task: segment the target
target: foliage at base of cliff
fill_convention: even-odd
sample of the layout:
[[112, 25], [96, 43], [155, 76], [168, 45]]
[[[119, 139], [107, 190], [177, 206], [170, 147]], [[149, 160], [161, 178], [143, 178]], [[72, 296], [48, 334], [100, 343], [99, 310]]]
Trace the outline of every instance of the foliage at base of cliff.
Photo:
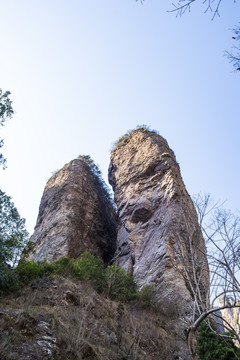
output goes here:
[[172, 333], [172, 328], [166, 315], [157, 311], [153, 287], [147, 285], [139, 290], [131, 275], [127, 274], [123, 269], [113, 265], [104, 268], [100, 259], [86, 250], [78, 260], [67, 258], [63, 258], [53, 264], [43, 263], [35, 263], [31, 261], [21, 261], [16, 269], [6, 268], [4, 284], [1, 289], [0, 300], [1, 304], [0, 317], [0, 360], [21, 360], [25, 359], [40, 360], [88, 360], [155, 360], [169, 360], [178, 355], [182, 340]]
[[[231, 338], [220, 336], [214, 333], [208, 326], [207, 322], [203, 322], [200, 326], [198, 336], [198, 353], [200, 360], [235, 360], [240, 359], [240, 349], [235, 346]], [[231, 334], [227, 334], [228, 336]]]
[[42, 279], [46, 279], [52, 276], [59, 276], [76, 280], [80, 280], [83, 282], [87, 282], [99, 293], [110, 299], [126, 302], [127, 301], [133, 301], [138, 307], [154, 309], [155, 299], [154, 290], [152, 286], [146, 285], [139, 291], [132, 275], [127, 273], [122, 268], [112, 265], [105, 268], [100, 258], [94, 255], [88, 250], [81, 255], [80, 259], [72, 259], [65, 256], [54, 263], [26, 261], [22, 260], [14, 270], [5, 265], [0, 265], [0, 294], [4, 295], [6, 293], [15, 291], [27, 284], [33, 284]]

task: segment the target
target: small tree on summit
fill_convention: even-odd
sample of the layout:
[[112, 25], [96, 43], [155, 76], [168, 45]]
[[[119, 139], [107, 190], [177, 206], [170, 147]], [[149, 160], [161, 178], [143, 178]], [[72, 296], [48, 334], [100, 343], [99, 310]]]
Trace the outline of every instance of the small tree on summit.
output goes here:
[[79, 159], [85, 162], [89, 167], [91, 171], [94, 176], [95, 181], [97, 185], [101, 188], [107, 199], [115, 206], [109, 187], [106, 184], [103, 178], [102, 173], [98, 166], [95, 163], [90, 156], [91, 155], [79, 155], [78, 158]]

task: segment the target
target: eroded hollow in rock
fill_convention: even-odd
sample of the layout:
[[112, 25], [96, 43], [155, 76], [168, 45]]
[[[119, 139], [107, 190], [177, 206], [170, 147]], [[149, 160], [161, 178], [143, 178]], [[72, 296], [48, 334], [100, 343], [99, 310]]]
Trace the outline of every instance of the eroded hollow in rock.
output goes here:
[[142, 207], [135, 210], [134, 211], [131, 217], [130, 221], [134, 223], [138, 223], [139, 222], [144, 223], [146, 222], [152, 217], [153, 213], [152, 211], [144, 207]]

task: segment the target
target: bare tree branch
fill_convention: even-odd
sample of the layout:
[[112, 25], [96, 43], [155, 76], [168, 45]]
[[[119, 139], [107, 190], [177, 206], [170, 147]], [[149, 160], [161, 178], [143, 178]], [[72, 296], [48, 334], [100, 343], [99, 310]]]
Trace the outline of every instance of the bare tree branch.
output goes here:
[[[178, 16], [181, 16], [187, 12], [187, 11], [190, 12], [191, 11], [191, 7], [196, 0], [180, 0], [176, 3], [172, 3], [173, 9], [168, 11], [169, 12], [176, 12], [177, 17]], [[212, 15], [212, 19], [216, 18], [214, 17], [216, 16], [220, 16], [219, 11], [220, 6], [222, 2], [222, 0], [203, 0], [201, 4], [205, 5], [205, 14], [206, 12], [210, 12], [214, 15]]]
[[[222, 208], [223, 203], [211, 201], [210, 195], [203, 196], [198, 195], [194, 200], [199, 219], [200, 227], [207, 246], [207, 250], [208, 265], [206, 262], [206, 254], [203, 248], [199, 247], [187, 224], [185, 224], [185, 240], [183, 243], [179, 237], [177, 255], [179, 269], [192, 296], [193, 301], [192, 308], [192, 313], [185, 320], [188, 331], [188, 345], [194, 359], [196, 355], [196, 336], [198, 327], [202, 322], [220, 311], [228, 309], [240, 309], [240, 218]], [[230, 331], [232, 335], [229, 336], [240, 344], [240, 339], [238, 325], [230, 322], [223, 312], [217, 315], [222, 321], [225, 331]], [[208, 289], [203, 289], [203, 285], [202, 278], [208, 276], [210, 281], [210, 294], [208, 294]], [[215, 319], [216, 325], [216, 314]]]

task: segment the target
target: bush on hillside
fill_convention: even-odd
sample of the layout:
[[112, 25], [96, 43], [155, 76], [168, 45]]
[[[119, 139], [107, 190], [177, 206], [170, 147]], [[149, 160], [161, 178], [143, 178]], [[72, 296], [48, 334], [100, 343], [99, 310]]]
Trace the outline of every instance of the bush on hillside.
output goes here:
[[8, 291], [15, 286], [16, 282], [16, 276], [14, 270], [10, 268], [7, 264], [3, 263], [0, 262], [0, 294]]
[[[223, 337], [216, 334], [210, 329], [207, 322], [202, 322], [199, 328], [198, 335], [198, 353], [200, 360], [236, 360], [240, 358], [240, 349], [235, 346], [231, 338]], [[225, 335], [230, 335], [229, 333]]]
[[73, 277], [85, 282], [90, 282], [96, 291], [101, 292], [99, 293], [103, 292], [105, 279], [104, 278], [104, 271], [103, 264], [100, 258], [94, 255], [88, 250], [86, 250], [82, 255], [80, 259], [73, 262], [73, 270], [72, 275]]
[[144, 285], [138, 293], [136, 294], [135, 299], [135, 304], [141, 308], [155, 310], [156, 308], [156, 299], [154, 289], [155, 288], [151, 285]]
[[123, 269], [114, 265], [110, 266], [108, 266], [105, 270], [105, 293], [112, 299], [117, 299], [121, 301], [126, 301], [132, 299], [133, 295], [136, 294], [137, 288], [137, 286], [133, 278], [133, 275], [128, 273]]
[[37, 280], [42, 278], [47, 277], [53, 273], [54, 271], [54, 266], [45, 262], [24, 261], [21, 261], [15, 270], [16, 279], [19, 284], [26, 284], [34, 280]]
[[73, 265], [75, 260], [68, 257], [63, 257], [61, 258], [53, 264], [54, 272], [56, 274], [60, 275], [64, 277], [71, 277], [73, 273], [73, 269], [74, 265]]
[[103, 268], [103, 264], [100, 258], [94, 255], [87, 249], [81, 256], [80, 259], [71, 259], [67, 257], [64, 257], [52, 264], [49, 264], [45, 262], [21, 261], [16, 269], [4, 268], [4, 272], [0, 270], [0, 292], [4, 293], [6, 291], [43, 278], [48, 277], [53, 274], [80, 280], [86, 282], [90, 282], [96, 291], [103, 293], [112, 299], [117, 299], [121, 301], [126, 301], [131, 299], [137, 290], [137, 286], [131, 274], [127, 274], [123, 269], [114, 265]]
[[155, 297], [153, 287], [149, 285], [144, 286], [138, 293], [137, 289], [137, 285], [134, 280], [132, 274], [129, 274], [123, 269], [114, 265], [104, 268], [101, 259], [93, 254], [87, 249], [79, 259], [72, 259], [65, 256], [54, 263], [50, 264], [46, 262], [21, 261], [15, 269], [10, 269], [6, 264], [2, 272], [0, 266], [0, 295], [29, 283], [37, 281], [55, 274], [67, 278], [77, 279], [91, 284], [96, 291], [108, 297], [113, 300], [117, 300], [124, 302], [131, 300], [138, 306], [142, 308], [155, 309]]

